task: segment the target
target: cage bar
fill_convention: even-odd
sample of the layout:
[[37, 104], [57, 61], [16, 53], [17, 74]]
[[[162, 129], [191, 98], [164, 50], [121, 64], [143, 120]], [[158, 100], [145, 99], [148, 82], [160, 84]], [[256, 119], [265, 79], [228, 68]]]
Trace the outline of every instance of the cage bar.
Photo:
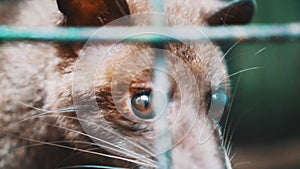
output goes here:
[[[20, 40], [43, 41], [59, 41], [66, 42], [87, 41], [85, 40], [104, 42], [113, 42], [122, 40], [126, 41], [145, 42], [155, 43], [156, 42], [168, 42], [175, 41], [178, 39], [186, 41], [209, 41], [207, 40], [216, 41], [235, 41], [237, 40], [245, 42], [278, 41], [300, 41], [300, 22], [285, 24], [275, 24], [271, 25], [267, 24], [256, 24], [244, 26], [229, 26], [207, 27], [203, 27], [199, 26], [195, 28], [191, 26], [182, 26], [166, 27], [159, 26], [135, 27], [113, 27], [91, 28], [32, 28], [0, 26], [0, 41], [15, 41]], [[168, 35], [166, 36], [162, 36], [150, 34], [151, 32], [159, 30], [162, 35]], [[100, 28], [102, 33], [103, 34], [95, 34]], [[131, 36], [137, 34], [144, 34], [139, 36]]]
[[[153, 110], [157, 117], [157, 118], [154, 122], [154, 131], [156, 136], [155, 139], [155, 150], [158, 166], [158, 168], [167, 169], [171, 168], [171, 163], [170, 152], [169, 148], [171, 147], [172, 143], [171, 135], [169, 130], [168, 121], [166, 117], [165, 108], [169, 101], [168, 94], [170, 87], [169, 81], [166, 72], [168, 72], [167, 60], [165, 56], [160, 52], [158, 52], [155, 48], [163, 49], [166, 42], [161, 40], [161, 36], [156, 37], [148, 37], [151, 39], [155, 39], [155, 41], [150, 42], [154, 48], [155, 51], [155, 59], [153, 75], [153, 79], [154, 87], [152, 91], [153, 101]], [[163, 15], [159, 15], [153, 14], [151, 20], [151, 24], [159, 30], [165, 26], [165, 18], [163, 18]], [[154, 8], [154, 12], [159, 13], [164, 13], [164, 8], [162, 0], [151, 0], [152, 6]]]

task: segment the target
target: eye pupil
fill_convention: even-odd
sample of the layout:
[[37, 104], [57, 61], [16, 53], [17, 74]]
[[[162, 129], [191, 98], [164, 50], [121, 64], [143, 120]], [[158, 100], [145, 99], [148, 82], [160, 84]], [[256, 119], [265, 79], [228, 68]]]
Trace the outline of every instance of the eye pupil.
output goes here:
[[150, 93], [151, 92], [147, 90], [143, 90], [133, 96], [131, 100], [132, 108], [134, 115], [143, 120], [145, 120], [152, 119], [154, 116], [154, 114], [152, 110], [152, 103]]
[[135, 108], [138, 110], [143, 111], [147, 110], [151, 105], [149, 104], [151, 104], [150, 101], [150, 97], [146, 95], [142, 95], [138, 97], [136, 97], [136, 99], [134, 101]]

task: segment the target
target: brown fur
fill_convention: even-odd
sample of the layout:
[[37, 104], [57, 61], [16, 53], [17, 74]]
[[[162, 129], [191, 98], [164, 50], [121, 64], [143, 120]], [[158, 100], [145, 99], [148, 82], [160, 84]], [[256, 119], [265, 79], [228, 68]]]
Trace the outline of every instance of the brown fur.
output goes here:
[[[112, 142], [141, 154], [145, 153], [125, 141], [112, 135], [108, 132], [99, 133], [100, 129], [92, 127], [92, 123], [98, 123], [104, 126], [109, 125], [118, 132], [131, 139], [136, 143], [154, 152], [154, 141], [148, 137], [153, 133], [153, 125], [134, 120], [127, 105], [126, 101], [139, 87], [134, 86], [146, 86], [152, 79], [152, 68], [155, 55], [148, 44], [138, 44], [121, 42], [116, 44], [112, 43], [95, 44], [87, 51], [87, 55], [108, 56], [104, 59], [105, 64], [98, 68], [95, 75], [95, 79], [89, 79], [88, 75], [83, 77], [82, 84], [87, 83], [87, 87], [93, 84], [94, 88], [85, 88], [72, 94], [72, 89], [75, 71], [77, 68], [87, 69], [86, 65], [76, 65], [79, 52], [82, 48], [82, 44], [58, 44], [34, 42], [7, 42], [0, 45], [0, 91], [2, 95], [0, 99], [0, 126], [2, 130], [0, 134], [0, 168], [10, 169], [15, 168], [42, 168], [49, 169], [62, 166], [75, 165], [94, 164], [124, 167], [138, 167], [135, 163], [104, 157], [96, 153], [102, 153], [119, 155], [93, 145], [87, 145], [77, 142], [82, 141], [94, 143], [92, 138], [80, 133], [85, 133], [75, 112], [71, 111], [63, 113], [49, 113], [43, 116], [34, 116], [44, 112], [36, 109], [55, 111], [74, 107], [74, 98], [80, 100], [84, 109], [91, 114], [85, 119], [91, 122], [88, 126], [102, 137], [107, 137]], [[180, 121], [170, 121], [170, 125], [175, 124], [171, 131], [173, 140], [182, 140], [172, 151], [172, 168], [225, 168], [225, 155], [219, 148], [219, 142], [217, 137], [210, 137], [206, 142], [199, 144], [198, 132], [202, 129], [204, 123], [208, 121], [207, 114], [207, 98], [210, 92], [222, 84], [228, 82], [225, 63], [222, 59], [223, 54], [217, 46], [211, 43], [191, 43], [187, 46], [180, 43], [171, 43], [165, 46], [167, 51], [176, 58], [168, 59], [170, 77], [177, 77], [172, 84], [174, 102], [170, 102], [170, 110], [172, 118], [180, 117]], [[55, 0], [27, 0], [29, 1], [9, 2], [2, 3], [7, 7], [14, 7], [12, 11], [1, 9], [0, 13], [10, 13], [2, 16], [3, 20], [0, 23], [16, 26], [36, 27], [43, 26], [49, 27], [62, 26], [101, 26], [126, 14], [135, 14], [148, 12], [152, 10], [148, 1], [131, 0], [119, 2], [123, 8], [115, 5], [117, 1], [103, 0], [92, 1], [84, 0], [74, 0], [70, 1], [58, 0], [60, 4], [58, 9]], [[205, 17], [219, 10], [225, 3], [215, 0], [175, 0], [166, 0], [165, 7], [168, 14], [183, 18], [186, 22], [178, 20], [169, 20], [170, 25], [186, 24], [199, 25], [207, 25]], [[190, 70], [198, 86], [191, 86], [190, 77], [186, 77], [186, 68]], [[89, 104], [96, 97], [97, 107], [84, 107], [84, 105]], [[191, 123], [193, 115], [198, 115], [197, 123], [191, 128]], [[134, 24], [140, 25], [147, 21], [138, 19], [132, 19]], [[75, 156], [71, 155], [90, 148], [94, 154], [82, 152]], [[181, 108], [186, 115], [179, 115], [175, 112]], [[212, 127], [212, 122], [208, 122], [208, 128]], [[188, 67], [181, 67], [182, 62]], [[184, 133], [190, 128], [190, 133]], [[18, 8], [12, 5], [19, 4]], [[113, 89], [118, 89], [115, 94]], [[123, 86], [129, 86], [129, 90]], [[192, 89], [198, 89], [198, 93]], [[209, 129], [205, 134], [209, 134]]]

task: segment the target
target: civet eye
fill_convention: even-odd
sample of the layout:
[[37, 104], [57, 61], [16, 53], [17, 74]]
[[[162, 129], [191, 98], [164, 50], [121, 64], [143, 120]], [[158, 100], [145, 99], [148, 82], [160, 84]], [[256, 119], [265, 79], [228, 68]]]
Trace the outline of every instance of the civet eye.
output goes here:
[[221, 105], [226, 106], [228, 102], [228, 97], [226, 93], [223, 89], [219, 89], [215, 91], [214, 91], [212, 95], [212, 102], [216, 102], [216, 103]]
[[221, 118], [228, 103], [228, 97], [226, 92], [222, 89], [218, 89], [214, 91], [211, 96], [211, 101], [209, 111], [209, 115], [212, 119], [213, 121], [218, 122]]
[[150, 90], [140, 90], [138, 93], [134, 94], [132, 98], [131, 99], [131, 105], [134, 115], [138, 118], [142, 120], [148, 120], [154, 118], [155, 115], [152, 108], [151, 92]]

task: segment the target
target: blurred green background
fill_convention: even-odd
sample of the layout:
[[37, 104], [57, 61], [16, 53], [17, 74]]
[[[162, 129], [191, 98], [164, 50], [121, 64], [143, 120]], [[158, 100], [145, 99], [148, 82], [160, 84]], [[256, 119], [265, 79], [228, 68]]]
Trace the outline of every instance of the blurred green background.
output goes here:
[[[253, 70], [240, 74], [240, 79], [237, 87], [237, 91], [231, 112], [234, 118], [238, 120], [237, 129], [237, 136], [236, 141], [246, 143], [255, 141], [256, 142], [282, 141], [284, 139], [288, 139], [292, 137], [300, 137], [300, 46], [300, 42], [285, 42], [275, 43], [270, 42], [266, 43], [256, 43], [238, 44], [227, 58], [230, 74], [245, 69], [255, 67], [263, 67], [263, 69]], [[270, 1], [262, 0], [257, 0], [257, 12], [254, 19], [254, 23], [284, 23], [300, 21], [300, 0], [274, 0]], [[237, 84], [239, 77], [237, 76], [232, 78], [234, 86]]]
[[[236, 94], [234, 100], [231, 112], [231, 117], [233, 124], [233, 129], [235, 129], [233, 140], [234, 147], [260, 147], [255, 153], [254, 150], [252, 156], [263, 156], [261, 150], [264, 149], [274, 155], [278, 155], [279, 158], [274, 156], [274, 161], [282, 160], [291, 160], [282, 166], [277, 165], [269, 166], [267, 164], [251, 168], [300, 168], [300, 86], [300, 41], [296, 42], [287, 42], [245, 43], [239, 43], [230, 54], [226, 58], [229, 68], [230, 75], [231, 74], [241, 70], [254, 67], [263, 67], [263, 69], [254, 70], [246, 72], [232, 78], [233, 86], [233, 90], [237, 86]], [[294, 22], [300, 22], [300, 0], [257, 0], [257, 11], [254, 19], [254, 23], [267, 23], [276, 24]], [[282, 151], [288, 154], [292, 154], [299, 157], [290, 157], [283, 159]], [[292, 163], [291, 158], [295, 158]], [[251, 158], [246, 156], [244, 159]], [[280, 148], [285, 149], [287, 150], [280, 150]], [[270, 149], [265, 147], [273, 147]]]

